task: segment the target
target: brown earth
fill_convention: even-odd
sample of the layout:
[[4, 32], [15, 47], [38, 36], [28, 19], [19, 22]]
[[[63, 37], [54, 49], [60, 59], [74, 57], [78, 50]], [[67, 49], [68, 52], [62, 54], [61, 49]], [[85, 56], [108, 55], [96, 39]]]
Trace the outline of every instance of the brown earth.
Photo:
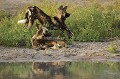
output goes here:
[[[79, 61], [83, 60], [92, 61], [109, 61], [120, 62], [120, 40], [116, 40], [118, 41], [108, 42], [77, 42], [67, 48], [63, 48], [58, 50], [49, 49], [43, 50], [38, 50], [26, 48], [9, 47], [6, 47], [0, 46], [0, 62], [24, 62], [39, 61], [39, 62], [42, 61], [46, 62], [49, 61], [49, 62], [52, 61]], [[108, 47], [112, 44], [114, 43], [117, 47], [117, 49], [118, 53], [116, 54], [111, 53], [107, 51]]]

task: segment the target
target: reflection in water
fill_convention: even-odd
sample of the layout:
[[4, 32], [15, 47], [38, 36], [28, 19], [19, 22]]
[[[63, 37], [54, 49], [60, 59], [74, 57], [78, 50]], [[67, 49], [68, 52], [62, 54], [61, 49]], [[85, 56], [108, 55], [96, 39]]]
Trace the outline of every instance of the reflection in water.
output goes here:
[[110, 62], [106, 62], [102, 63], [98, 62], [97, 63], [93, 62], [34, 62], [32, 63], [0, 63], [0, 79], [120, 79], [120, 63]]
[[[68, 63], [69, 65], [69, 62], [46, 62], [48, 63], [44, 62], [33, 62], [32, 67], [32, 69], [34, 76], [36, 79], [42, 78], [46, 79], [44, 78], [49, 79], [47, 78], [51, 79], [52, 78], [55, 79], [66, 79], [65, 76], [67, 75], [67, 71], [65, 67]], [[50, 75], [52, 77], [50, 78]]]

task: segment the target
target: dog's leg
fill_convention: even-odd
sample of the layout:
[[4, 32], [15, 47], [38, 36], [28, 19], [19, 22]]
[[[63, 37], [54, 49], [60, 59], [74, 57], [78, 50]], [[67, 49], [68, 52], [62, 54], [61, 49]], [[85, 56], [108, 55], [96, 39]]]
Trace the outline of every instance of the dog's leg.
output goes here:
[[63, 23], [61, 28], [64, 32], [64, 29], [67, 33], [69, 39], [70, 38], [74, 35], [71, 31], [66, 25], [65, 22], [64, 25]]
[[39, 46], [35, 48], [34, 49], [38, 51], [41, 50], [45, 50], [47, 48], [43, 46]]
[[28, 25], [28, 29], [30, 29], [34, 23], [34, 20], [30, 19]]
[[75, 34], [72, 33], [70, 29], [66, 28], [67, 34], [68, 34], [68, 38], [70, 38]]

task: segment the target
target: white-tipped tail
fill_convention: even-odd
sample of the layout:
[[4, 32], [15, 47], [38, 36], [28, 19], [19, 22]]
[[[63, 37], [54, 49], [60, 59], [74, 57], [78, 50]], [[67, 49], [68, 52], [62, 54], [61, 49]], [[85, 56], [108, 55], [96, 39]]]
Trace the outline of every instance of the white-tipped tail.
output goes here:
[[26, 24], [24, 23], [28, 20], [24, 19], [22, 20], [20, 20], [16, 23], [21, 24]]

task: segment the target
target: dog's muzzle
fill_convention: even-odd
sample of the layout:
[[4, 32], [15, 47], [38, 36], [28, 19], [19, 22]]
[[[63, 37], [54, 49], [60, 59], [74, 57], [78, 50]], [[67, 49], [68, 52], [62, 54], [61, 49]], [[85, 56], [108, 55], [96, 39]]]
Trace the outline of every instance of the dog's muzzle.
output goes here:
[[65, 18], [67, 18], [71, 15], [68, 13], [67, 13], [65, 14]]

